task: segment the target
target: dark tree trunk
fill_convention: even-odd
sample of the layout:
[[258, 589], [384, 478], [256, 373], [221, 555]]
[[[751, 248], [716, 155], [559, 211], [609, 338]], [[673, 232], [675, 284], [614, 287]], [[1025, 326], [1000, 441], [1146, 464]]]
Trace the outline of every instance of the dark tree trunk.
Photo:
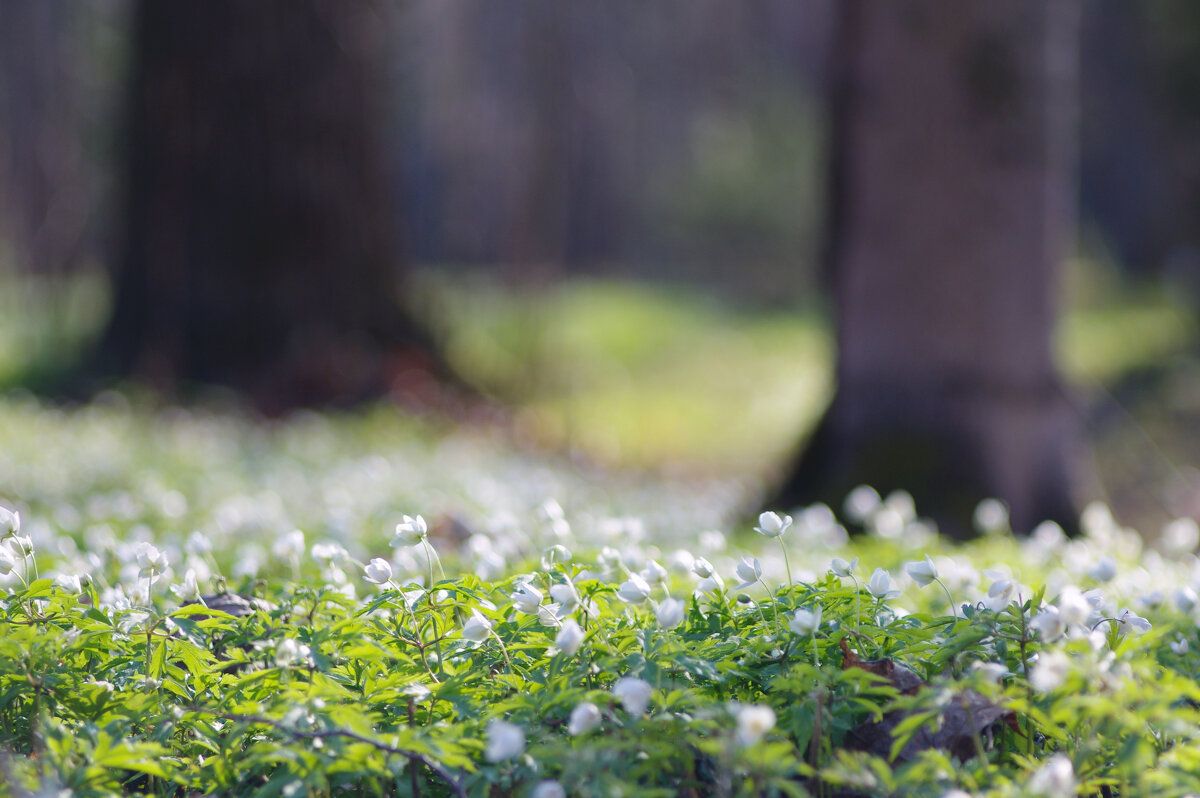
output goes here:
[[838, 315], [837, 393], [824, 421], [775, 501], [779, 506], [836, 498], [863, 481], [885, 491], [904, 487], [951, 534], [967, 533], [972, 506], [983, 497], [995, 496], [1009, 503], [1014, 527], [1025, 530], [1044, 518], [1072, 523], [1071, 415], [1051, 354], [1058, 275], [1073, 230], [1078, 1], [1038, 0], [891, 3], [849, 0], [842, 3], [841, 81], [836, 102], [831, 261]]
[[380, 142], [374, 80], [381, 28], [380, 9], [368, 0], [209, 0], [142, 0], [136, 7], [127, 145], [126, 228], [115, 276], [116, 307], [96, 364], [110, 374], [146, 378], [167, 388], [184, 383], [216, 383], [244, 390], [269, 411], [305, 404], [350, 401], [385, 393], [406, 375], [438, 370], [427, 343], [398, 307], [397, 256]]
[[13, 252], [13, 259], [19, 270], [46, 275], [59, 275], [77, 262], [83, 244], [87, 213], [83, 154], [80, 145], [80, 113], [77, 80], [71, 79], [72, 40], [80, 9], [59, 0], [0, 0], [0, 214], [0, 233]]

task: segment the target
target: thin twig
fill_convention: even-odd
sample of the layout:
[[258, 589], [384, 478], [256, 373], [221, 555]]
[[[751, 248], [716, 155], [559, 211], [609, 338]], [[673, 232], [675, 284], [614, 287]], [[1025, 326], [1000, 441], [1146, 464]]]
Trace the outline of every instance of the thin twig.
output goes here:
[[413, 762], [423, 764], [445, 781], [458, 798], [467, 798], [467, 792], [458, 779], [448, 769], [418, 753], [390, 745], [379, 740], [346, 730], [338, 729], [331, 729], [319, 731], [305, 731], [292, 728], [280, 722], [264, 716], [227, 713], [192, 707], [190, 711], [207, 714], [229, 721], [260, 724], [269, 726], [299, 738], [322, 738], [343, 737], [367, 744], [381, 751], [406, 757]]

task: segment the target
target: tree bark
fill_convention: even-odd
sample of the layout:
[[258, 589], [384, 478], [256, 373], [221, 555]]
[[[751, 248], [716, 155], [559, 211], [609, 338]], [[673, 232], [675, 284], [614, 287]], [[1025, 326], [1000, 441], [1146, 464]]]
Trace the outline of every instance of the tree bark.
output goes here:
[[397, 244], [379, 133], [375, 79], [381, 20], [379, 7], [368, 0], [210, 0], [141, 0], [136, 8], [128, 127], [124, 241], [115, 271], [115, 311], [95, 363], [107, 373], [144, 378], [167, 388], [193, 383], [217, 383], [247, 391], [260, 406], [275, 411], [299, 405], [349, 401], [385, 393], [410, 376], [440, 371], [429, 344], [399, 308]]
[[899, 3], [848, 0], [842, 3], [832, 180], [833, 214], [829, 252], [837, 309], [837, 394], [816, 434], [774, 501], [788, 506], [818, 499], [840, 499], [854, 484], [868, 483], [883, 491], [904, 488], [950, 534], [966, 535], [974, 503], [989, 495], [1008, 502], [1014, 527], [1025, 530], [1047, 517], [1069, 525], [1076, 519], [1071, 501], [1073, 429], [1068, 403], [1052, 355], [1059, 265], [1066, 255], [1074, 227], [1075, 119], [1079, 6], [1077, 0], [1012, 0], [1008, 2], [915, 0]]

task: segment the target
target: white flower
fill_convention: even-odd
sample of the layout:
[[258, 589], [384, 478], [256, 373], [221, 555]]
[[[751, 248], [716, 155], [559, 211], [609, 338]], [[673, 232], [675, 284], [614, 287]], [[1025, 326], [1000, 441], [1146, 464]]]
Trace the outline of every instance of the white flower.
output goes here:
[[574, 708], [569, 717], [567, 732], [571, 735], [576, 736], [584, 734], [598, 727], [601, 722], [601, 715], [597, 706], [590, 702], [582, 702]]
[[1172, 641], [1168, 644], [1171, 650], [1176, 654], [1182, 656], [1187, 654], [1190, 650], [1190, 646], [1187, 640], [1181, 636], [1177, 636], [1176, 640]]
[[1108, 536], [1116, 529], [1116, 523], [1109, 507], [1101, 502], [1091, 502], [1085, 507], [1080, 516], [1080, 525], [1086, 536], [1101, 538]]
[[272, 547], [273, 554], [282, 559], [291, 559], [300, 557], [305, 552], [305, 537], [302, 531], [297, 528], [287, 533], [278, 537]]
[[560, 544], [555, 544], [545, 549], [541, 558], [541, 563], [543, 570], [550, 571], [555, 563], [565, 563], [571, 561], [572, 557], [572, 553], [564, 546]]
[[560, 626], [560, 606], [552, 603], [538, 606], [537, 611], [538, 620], [541, 625], [547, 627], [555, 627]]
[[988, 598], [987, 603], [990, 609], [997, 612], [1001, 611], [1011, 603], [1017, 591], [1017, 585], [1013, 580], [1006, 578], [996, 578], [988, 589]]
[[573, 656], [578, 650], [584, 638], [584, 632], [578, 623], [571, 618], [563, 622], [555, 638], [555, 645], [560, 651], [569, 656]]
[[136, 555], [137, 563], [140, 569], [139, 578], [149, 578], [154, 582], [169, 567], [166, 555], [151, 544], [143, 542], [138, 545]]
[[1035, 795], [1047, 796], [1047, 798], [1069, 798], [1076, 794], [1076, 784], [1074, 771], [1071, 761], [1065, 756], [1061, 754], [1056, 754], [1038, 769], [1029, 780], [1027, 786], [1029, 792]]
[[788, 624], [789, 629], [797, 635], [806, 636], [814, 634], [820, 626], [823, 611], [822, 606], [818, 604], [813, 612], [803, 608], [797, 609]]
[[760, 514], [758, 521], [759, 525], [755, 527], [755, 531], [762, 535], [769, 537], [779, 537], [789, 528], [793, 521], [792, 517], [787, 515], [781, 516], [774, 512], [768, 511]]
[[886, 500], [881, 506], [870, 518], [870, 527], [873, 534], [885, 539], [896, 539], [904, 533], [906, 526], [906, 522], [904, 516]]
[[1131, 610], [1124, 607], [1117, 617], [1118, 622], [1124, 629], [1128, 629], [1139, 635], [1149, 631], [1153, 625], [1145, 618], [1139, 616]]
[[403, 514], [402, 521], [395, 526], [394, 536], [390, 544], [393, 548], [416, 545], [426, 538], [428, 529], [425, 519], [419, 515], [413, 517]]
[[692, 564], [691, 569], [694, 574], [702, 579], [707, 579], [712, 577], [715, 572], [715, 570], [711, 563], [704, 557], [697, 557]]
[[541, 591], [526, 582], [519, 582], [510, 597], [518, 611], [527, 614], [537, 614], [539, 606], [542, 602], [544, 597]]
[[1060, 551], [1066, 542], [1066, 536], [1060, 525], [1052, 521], [1046, 520], [1038, 524], [1033, 530], [1026, 543], [1028, 550], [1041, 559], [1050, 554]]
[[21, 560], [6, 541], [0, 541], [0, 576], [7, 575], [13, 571]]
[[555, 584], [551, 586], [549, 590], [551, 599], [559, 605], [563, 615], [573, 612], [578, 606], [580, 602], [580, 598], [577, 590], [572, 582], [568, 582]]
[[659, 625], [667, 629], [673, 629], [681, 624], [685, 615], [685, 604], [680, 600], [672, 598], [666, 598], [659, 605], [656, 611], [656, 619]]
[[331, 565], [335, 563], [341, 564], [349, 560], [349, 554], [345, 548], [336, 542], [321, 542], [313, 544], [310, 551], [313, 558], [327, 565]]
[[1029, 623], [1029, 627], [1038, 633], [1041, 638], [1046, 641], [1052, 641], [1057, 639], [1065, 633], [1067, 625], [1058, 609], [1052, 606], [1045, 606]]
[[0, 506], [0, 540], [20, 533], [20, 517], [19, 513]]
[[373, 558], [369, 563], [364, 566], [364, 579], [370, 583], [382, 585], [392, 579], [393, 574], [391, 565], [388, 561], [382, 558]]
[[487, 724], [487, 736], [488, 740], [485, 755], [486, 759], [493, 764], [516, 757], [523, 753], [525, 746], [525, 735], [520, 726], [500, 720], [494, 719]]
[[1188, 518], [1178, 518], [1165, 525], [1160, 536], [1160, 542], [1164, 550], [1168, 553], [1176, 556], [1193, 552], [1200, 543], [1200, 527], [1195, 520]]
[[758, 558], [754, 557], [743, 557], [737, 565], [735, 570], [737, 578], [741, 580], [735, 589], [742, 589], [751, 585], [758, 581], [761, 577], [762, 573], [762, 565]]
[[722, 577], [714, 571], [711, 576], [702, 579], [697, 583], [696, 592], [703, 594], [710, 594], [724, 589], [725, 586]]
[[987, 679], [995, 683], [999, 683], [1009, 672], [1004, 664], [996, 662], [986, 662], [977, 660], [971, 664], [971, 670], [982, 675]]
[[28, 557], [33, 553], [34, 548], [31, 536], [23, 536], [19, 534], [13, 534], [9, 539], [9, 543], [20, 557]]
[[723, 552], [727, 546], [727, 542], [723, 533], [716, 530], [708, 530], [700, 533], [699, 538], [700, 547], [704, 551], [711, 553]]
[[602, 572], [607, 573], [616, 569], [622, 565], [623, 559], [619, 550], [609, 546], [604, 546], [597, 558], [597, 565]]
[[1059, 614], [1064, 623], [1070, 625], [1085, 625], [1095, 610], [1083, 592], [1073, 585], [1067, 585], [1060, 593], [1058, 599], [1058, 608]]
[[847, 495], [843, 509], [845, 514], [851, 521], [861, 524], [869, 520], [879, 507], [881, 502], [881, 497], [875, 489], [866, 485], [860, 485], [854, 489]]
[[885, 600], [899, 595], [900, 591], [893, 588], [891, 578], [889, 572], [881, 568], [876, 568], [871, 577], [868, 584], [868, 591], [878, 599]]
[[189, 536], [185, 544], [185, 551], [189, 554], [197, 556], [202, 556], [211, 552], [212, 546], [211, 540], [200, 531], [193, 531]]
[[310, 654], [309, 646], [300, 644], [292, 638], [285, 638], [277, 643], [275, 647], [275, 659], [277, 667], [285, 667], [306, 660]]
[[1178, 589], [1174, 592], [1174, 603], [1179, 610], [1184, 613], [1190, 613], [1197, 605], [1200, 601], [1195, 590], [1189, 586], [1185, 586]]
[[667, 570], [659, 563], [655, 560], [651, 559], [647, 563], [641, 574], [648, 584], [661, 584], [666, 582], [669, 575]]
[[179, 584], [174, 584], [170, 586], [170, 590], [182, 601], [190, 601], [204, 603], [200, 593], [196, 571], [192, 568], [188, 568], [185, 573], [183, 582]]
[[695, 561], [696, 557], [690, 551], [680, 548], [672, 551], [668, 557], [667, 567], [672, 573], [683, 574], [690, 572]]
[[1040, 693], [1050, 692], [1063, 684], [1070, 670], [1070, 661], [1067, 655], [1061, 651], [1048, 651], [1040, 654], [1029, 675], [1029, 684], [1036, 691]]
[[566, 792], [560, 783], [554, 780], [543, 780], [536, 785], [530, 795], [530, 798], [566, 798]]
[[996, 499], [984, 499], [976, 506], [973, 516], [973, 522], [976, 530], [982, 534], [992, 534], [1003, 531], [1009, 527], [1009, 512], [1004, 503]]
[[82, 590], [82, 581], [78, 575], [74, 574], [60, 574], [54, 578], [54, 583], [70, 593], [80, 593]]
[[265, 551], [258, 544], [251, 543], [238, 547], [232, 570], [235, 577], [256, 577], [262, 567]]
[[1110, 581], [1116, 576], [1118, 571], [1116, 562], [1114, 558], [1106, 555], [1100, 558], [1087, 572], [1088, 576], [1098, 582], [1104, 583]]
[[627, 580], [620, 585], [617, 595], [624, 601], [631, 603], [642, 603], [651, 595], [652, 589], [643, 577], [636, 573], [632, 573]]
[[539, 514], [546, 519], [552, 521], [565, 519], [565, 513], [558, 501], [553, 498], [547, 498], [539, 508]]
[[766, 734], [774, 727], [776, 720], [776, 715], [770, 707], [766, 706], [748, 705], [739, 707], [737, 711], [737, 727], [736, 738], [740, 745], [747, 747], [759, 743]]
[[641, 717], [646, 711], [652, 694], [652, 686], [647, 682], [637, 677], [624, 677], [615, 683], [612, 692], [614, 698], [620, 701], [629, 715]]
[[461, 633], [463, 638], [476, 643], [482, 642], [488, 638], [492, 631], [492, 623], [477, 610], [473, 610], [472, 615], [464, 624]]
[[848, 577], [852, 576], [858, 565], [859, 559], [857, 556], [848, 562], [844, 559], [837, 557], [833, 557], [831, 564], [831, 571], [836, 575], [842, 577]]
[[925, 555], [924, 561], [915, 561], [906, 563], [904, 567], [907, 574], [922, 588], [932, 583], [938, 576], [938, 572], [936, 567], [929, 556]]

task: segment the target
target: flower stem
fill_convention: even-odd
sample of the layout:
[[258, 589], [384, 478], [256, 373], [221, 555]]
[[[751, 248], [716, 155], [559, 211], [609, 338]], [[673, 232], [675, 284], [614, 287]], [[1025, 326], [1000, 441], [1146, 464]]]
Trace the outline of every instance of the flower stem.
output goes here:
[[512, 662], [506, 647], [502, 640], [496, 632], [492, 629], [491, 635], [495, 638], [501, 649], [510, 673], [515, 673]]
[[934, 579], [944, 590], [948, 599], [950, 612], [952, 616], [957, 617], [957, 613], [952, 596], [948, 588], [940, 578], [935, 577]]
[[[777, 597], [773, 595], [771, 597], [771, 604], [775, 620], [776, 626], [779, 626], [780, 623], [777, 605]], [[769, 587], [761, 577], [760, 577], [759, 581], [767, 591], [770, 596], [771, 592]]]
[[435, 605], [433, 585], [434, 587], [433, 568], [433, 556], [431, 548], [425, 538], [422, 538], [422, 544], [426, 552], [427, 565], [428, 569], [428, 582], [427, 587], [429, 591], [429, 604]]
[[786, 572], [788, 577], [789, 589], [794, 586], [787, 550], [787, 547], [783, 544], [782, 535], [776, 538], [782, 550], [784, 559]]
[[850, 576], [855, 586], [855, 633], [861, 635], [861, 587], [856, 577], [852, 574]]

